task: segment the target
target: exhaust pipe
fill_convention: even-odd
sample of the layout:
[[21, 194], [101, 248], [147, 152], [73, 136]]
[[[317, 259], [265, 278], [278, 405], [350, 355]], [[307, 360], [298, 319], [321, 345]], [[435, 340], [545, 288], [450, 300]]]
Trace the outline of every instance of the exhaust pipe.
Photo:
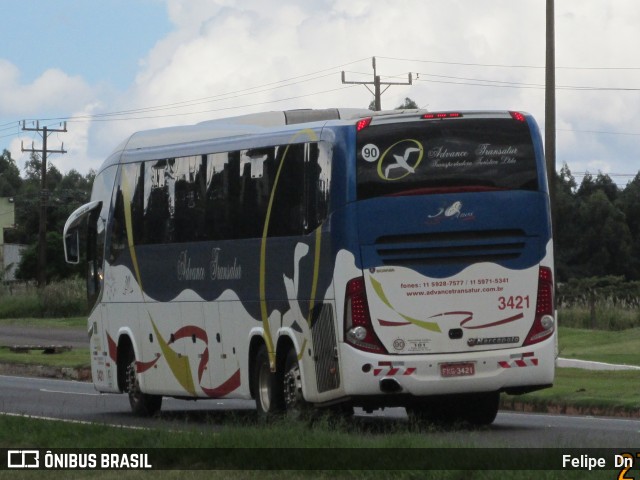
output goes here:
[[384, 378], [380, 380], [380, 390], [384, 393], [398, 393], [402, 391], [402, 387], [397, 381], [396, 379], [390, 378]]

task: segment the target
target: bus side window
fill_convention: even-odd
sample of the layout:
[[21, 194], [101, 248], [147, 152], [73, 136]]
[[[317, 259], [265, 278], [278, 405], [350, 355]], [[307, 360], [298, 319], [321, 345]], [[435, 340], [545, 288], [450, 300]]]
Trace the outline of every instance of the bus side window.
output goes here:
[[126, 243], [126, 235], [124, 214], [123, 197], [122, 189], [119, 185], [115, 193], [115, 198], [112, 219], [111, 218], [110, 233], [109, 262], [114, 263], [119, 257], [121, 252], [125, 249]]
[[[131, 164], [127, 165], [123, 165], [119, 177], [119, 181], [114, 193], [114, 203], [113, 214], [109, 230], [110, 234], [109, 262], [114, 263], [128, 244], [127, 225], [126, 213], [128, 209], [131, 215], [130, 223], [134, 231], [131, 233], [134, 243], [138, 242], [142, 239], [143, 225], [143, 205], [144, 185], [143, 164]], [[126, 191], [131, 198], [125, 198]], [[127, 182], [126, 186], [123, 182]]]
[[[304, 144], [293, 144], [291, 145], [278, 147], [274, 165], [273, 178], [269, 183], [269, 192], [275, 188], [274, 197], [269, 223], [268, 236], [294, 236], [302, 234], [304, 201], [303, 196]], [[279, 168], [280, 172], [277, 184], [274, 182]]]
[[304, 191], [305, 204], [304, 233], [309, 233], [319, 227], [327, 217], [329, 208], [331, 169], [331, 153], [329, 144], [317, 143], [308, 143], [305, 150]]

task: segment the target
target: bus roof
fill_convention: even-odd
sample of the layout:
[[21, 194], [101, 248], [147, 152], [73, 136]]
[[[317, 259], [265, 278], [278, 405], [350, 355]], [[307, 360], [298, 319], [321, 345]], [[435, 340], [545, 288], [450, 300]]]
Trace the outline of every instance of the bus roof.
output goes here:
[[[330, 122], [335, 125], [367, 117], [373, 117], [373, 124], [398, 121], [400, 118], [418, 120], [422, 114], [428, 113], [427, 110], [391, 110], [375, 112], [367, 109], [345, 108], [330, 108], [328, 109], [304, 109], [284, 111], [272, 111], [204, 121], [193, 125], [175, 126], [136, 132], [119, 144], [100, 168], [101, 170], [120, 161], [124, 151], [130, 154], [147, 150], [156, 150], [168, 147], [197, 143], [220, 139], [230, 139], [244, 136], [259, 135], [267, 133], [275, 128], [304, 124], [311, 126]], [[508, 115], [508, 111], [464, 111], [465, 116], [487, 117]]]
[[373, 114], [370, 110], [362, 109], [333, 109], [307, 109], [284, 111], [273, 111], [205, 121], [192, 125], [168, 127], [136, 132], [129, 137], [118, 146], [115, 150], [132, 150], [201, 141], [229, 137], [263, 133], [267, 128], [330, 120], [350, 120]]

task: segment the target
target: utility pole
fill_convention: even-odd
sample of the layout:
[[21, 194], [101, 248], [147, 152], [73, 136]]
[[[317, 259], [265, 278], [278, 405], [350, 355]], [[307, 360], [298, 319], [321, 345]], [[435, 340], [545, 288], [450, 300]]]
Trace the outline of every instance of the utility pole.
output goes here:
[[38, 259], [37, 282], [39, 288], [44, 288], [46, 284], [46, 231], [47, 201], [50, 192], [46, 188], [47, 157], [47, 153], [58, 153], [62, 154], [66, 153], [63, 142], [59, 150], [52, 150], [47, 148], [47, 141], [49, 134], [57, 132], [67, 132], [66, 123], [65, 121], [62, 128], [50, 128], [46, 126], [40, 127], [39, 122], [36, 123], [36, 128], [26, 126], [23, 120], [22, 131], [37, 131], [42, 137], [42, 149], [38, 150], [34, 148], [33, 143], [31, 148], [25, 149], [21, 141], [21, 148], [22, 152], [30, 152], [32, 153], [41, 152], [41, 179], [40, 208], [38, 246]]
[[[351, 81], [345, 81], [345, 72], [342, 70], [342, 84], [357, 84], [364, 85], [374, 96], [374, 111], [381, 111], [381, 96], [391, 85], [412, 85], [412, 74], [408, 73], [408, 82], [382, 82], [379, 75], [377, 74], [376, 65], [376, 58], [372, 56], [372, 61], [374, 80], [369, 82]], [[374, 92], [367, 86], [372, 84], [374, 87]], [[386, 88], [381, 91], [381, 86], [386, 85]]]
[[546, 54], [545, 77], [545, 155], [552, 213], [553, 220], [555, 220], [556, 180], [556, 109], [555, 86], [555, 29], [554, 0], [546, 0]]

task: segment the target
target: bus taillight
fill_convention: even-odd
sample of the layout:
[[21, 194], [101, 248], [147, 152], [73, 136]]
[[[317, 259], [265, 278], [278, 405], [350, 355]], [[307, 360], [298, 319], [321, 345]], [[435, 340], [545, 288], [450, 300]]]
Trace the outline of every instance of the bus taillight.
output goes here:
[[372, 119], [372, 117], [367, 117], [360, 120], [356, 123], [356, 131], [359, 132], [364, 129], [368, 127], [371, 123]]
[[345, 341], [356, 348], [366, 351], [376, 353], [387, 353], [373, 330], [367, 299], [363, 277], [358, 277], [349, 281], [346, 286], [345, 303]]
[[421, 118], [424, 119], [429, 120], [442, 119], [459, 118], [463, 117], [463, 114], [459, 112], [432, 112], [423, 114]]
[[526, 122], [526, 118], [522, 113], [513, 111], [510, 111], [509, 113], [513, 119], [518, 121], [521, 122]]
[[544, 340], [553, 334], [555, 327], [553, 292], [553, 275], [551, 269], [547, 267], [541, 267], [540, 266], [535, 321], [523, 345], [525, 346], [537, 343]]

